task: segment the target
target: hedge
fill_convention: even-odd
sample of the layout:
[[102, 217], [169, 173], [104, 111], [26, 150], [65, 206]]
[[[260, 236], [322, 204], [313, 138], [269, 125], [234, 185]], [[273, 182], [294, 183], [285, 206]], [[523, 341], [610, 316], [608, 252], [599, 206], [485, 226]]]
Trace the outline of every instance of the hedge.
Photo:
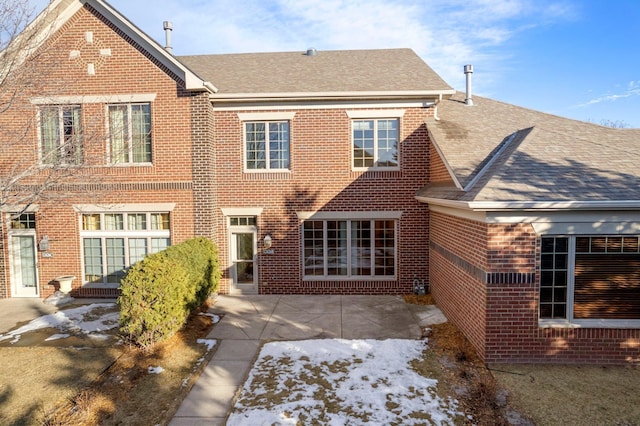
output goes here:
[[215, 244], [206, 238], [199, 237], [171, 247], [163, 251], [146, 257], [131, 267], [121, 284], [121, 294], [118, 300], [120, 308], [120, 330], [129, 340], [143, 347], [147, 348], [167, 339], [176, 333], [185, 323], [190, 313], [203, 304], [211, 293], [217, 291], [220, 278], [220, 268]]

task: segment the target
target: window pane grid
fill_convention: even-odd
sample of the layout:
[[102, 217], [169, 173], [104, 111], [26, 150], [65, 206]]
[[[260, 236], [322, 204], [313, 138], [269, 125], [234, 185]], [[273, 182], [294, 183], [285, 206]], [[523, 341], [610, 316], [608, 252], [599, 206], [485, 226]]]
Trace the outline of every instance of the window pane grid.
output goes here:
[[560, 318], [565, 319], [567, 316], [567, 277], [568, 271], [569, 241], [567, 237], [542, 237], [541, 260], [540, 299], [540, 318]]
[[363, 277], [395, 277], [395, 232], [396, 222], [392, 220], [327, 220], [325, 221], [305, 221], [303, 225], [303, 242], [304, 272], [305, 276], [317, 276], [354, 278]]
[[290, 166], [290, 143], [289, 122], [247, 122], [245, 125], [245, 142], [246, 168], [249, 170], [273, 170], [288, 169]]
[[372, 167], [381, 168], [393, 168], [398, 167], [399, 119], [370, 119], [368, 120], [352, 120], [352, 126], [353, 148], [353, 168], [368, 168]]
[[109, 105], [108, 109], [110, 140], [110, 161], [115, 164], [120, 163], [150, 163], [152, 160], [152, 142], [151, 105], [147, 103], [142, 104]]
[[149, 254], [158, 252], [167, 248], [170, 244], [169, 213], [97, 213], [82, 215], [82, 229], [81, 233], [83, 245], [84, 271], [84, 278], [86, 282], [114, 284], [119, 284], [124, 277], [128, 268]]
[[10, 224], [11, 229], [36, 229], [35, 222], [35, 213], [24, 213], [15, 218], [11, 219], [11, 226]]
[[81, 164], [83, 160], [82, 145], [81, 106], [49, 106], [40, 109], [40, 132], [41, 160], [43, 164]]

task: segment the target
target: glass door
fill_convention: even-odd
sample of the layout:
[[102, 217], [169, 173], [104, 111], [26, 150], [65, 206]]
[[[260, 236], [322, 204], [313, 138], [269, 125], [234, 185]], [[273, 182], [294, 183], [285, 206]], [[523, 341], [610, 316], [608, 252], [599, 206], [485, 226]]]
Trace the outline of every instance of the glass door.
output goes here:
[[231, 255], [233, 282], [235, 292], [244, 293], [258, 293], [258, 275], [256, 257], [257, 248], [256, 231], [231, 231]]
[[14, 297], [39, 297], [37, 273], [37, 261], [36, 240], [35, 235], [9, 235], [10, 243], [11, 279]]

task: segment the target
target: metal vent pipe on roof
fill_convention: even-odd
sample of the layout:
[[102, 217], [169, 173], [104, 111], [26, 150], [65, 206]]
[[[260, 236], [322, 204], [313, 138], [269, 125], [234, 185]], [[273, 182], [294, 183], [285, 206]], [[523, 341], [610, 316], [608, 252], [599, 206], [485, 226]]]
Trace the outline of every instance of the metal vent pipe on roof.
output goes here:
[[165, 32], [166, 41], [165, 50], [173, 55], [173, 51], [171, 37], [171, 33], [173, 29], [172, 23], [169, 21], [165, 21], [164, 20], [163, 25]]
[[464, 65], [464, 72], [466, 76], [466, 93], [465, 104], [469, 106], [473, 106], [472, 93], [472, 82], [471, 75], [473, 72], [473, 65]]
[[308, 48], [306, 52], [306, 56], [317, 56], [318, 53], [316, 49], [312, 47], [313, 48]]

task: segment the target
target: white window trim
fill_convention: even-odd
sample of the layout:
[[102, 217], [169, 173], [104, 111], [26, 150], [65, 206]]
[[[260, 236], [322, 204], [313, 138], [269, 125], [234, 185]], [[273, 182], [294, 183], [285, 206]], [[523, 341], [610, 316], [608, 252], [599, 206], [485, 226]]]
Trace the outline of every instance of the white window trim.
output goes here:
[[347, 116], [351, 119], [365, 119], [370, 118], [374, 119], [381, 118], [394, 118], [399, 119], [403, 117], [405, 113], [405, 110], [347, 110], [346, 112]]
[[[89, 282], [85, 280], [85, 271], [84, 238], [99, 238], [103, 241], [102, 248], [103, 252], [101, 253], [102, 259], [103, 272], [107, 264], [106, 259], [107, 256], [106, 251], [105, 239], [110, 238], [121, 238], [125, 240], [145, 238], [148, 241], [147, 250], [151, 250], [151, 239], [167, 239], [171, 240], [171, 227], [166, 230], [129, 230], [125, 223], [122, 230], [83, 230], [82, 214], [101, 214], [101, 223], [104, 223], [104, 214], [117, 213], [125, 214], [130, 213], [134, 214], [143, 213], [151, 214], [158, 213], [171, 213], [167, 210], [149, 210], [145, 211], [139, 210], [103, 210], [77, 210], [75, 205], [73, 209], [80, 213], [79, 218], [79, 226], [81, 269], [82, 273], [81, 279], [83, 287], [88, 288], [119, 288], [120, 284], [102, 282], [98, 283], [94, 282]], [[124, 246], [125, 260], [125, 268], [131, 267], [126, 263], [130, 261], [129, 244], [125, 242]], [[149, 219], [146, 223], [150, 224]], [[133, 205], [139, 207], [142, 205]], [[148, 251], [147, 255], [152, 253]]]
[[[351, 216], [347, 219], [344, 214], [339, 217], [330, 217], [321, 219], [317, 216], [306, 219], [311, 221], [314, 220], [326, 222], [328, 220], [338, 220], [347, 222], [347, 253], [351, 253], [352, 241], [350, 234], [351, 225], [350, 222], [356, 220], [394, 220], [394, 275], [390, 276], [366, 275], [368, 276], [358, 275], [351, 275], [351, 257], [347, 255], [347, 275], [305, 275], [304, 238], [304, 224], [302, 224], [301, 241], [301, 264], [303, 281], [367, 281], [393, 281], [397, 280], [398, 274], [398, 240], [399, 220], [394, 217], [355, 217]], [[323, 224], [323, 246], [326, 242], [327, 236], [327, 229]], [[326, 271], [327, 265], [327, 257], [325, 253], [323, 257], [324, 266], [323, 267]], [[372, 244], [375, 244], [375, 236], [372, 236]], [[375, 271], [375, 265], [373, 265], [370, 270]], [[378, 214], [383, 212], [374, 212]]]
[[230, 216], [256, 216], [256, 217], [261, 215], [264, 209], [261, 207], [248, 208], [240, 207], [229, 207], [225, 208], [221, 208], [223, 215], [227, 217]]
[[[42, 118], [42, 109], [47, 107], [58, 108], [59, 131], [58, 140], [58, 150], [60, 151], [61, 159], [63, 158], [61, 149], [65, 142], [63, 142], [64, 138], [63, 118], [62, 117], [64, 107], [76, 107], [80, 108], [80, 115], [81, 139], [82, 141], [83, 109], [81, 103], [66, 103], [64, 104], [40, 104], [42, 107], [37, 109], [37, 130], [38, 152], [38, 159], [39, 165], [45, 168], [57, 166], [56, 164], [48, 163], [43, 163]], [[67, 167], [79, 167], [83, 165], [83, 162], [77, 163], [69, 163], [60, 161], [60, 165]]]
[[[351, 170], [356, 172], [373, 171], [398, 171], [401, 169], [400, 164], [400, 147], [402, 131], [402, 123], [401, 116], [395, 116], [387, 114], [390, 111], [368, 111], [374, 114], [376, 116], [367, 115], [360, 117], [356, 114], [351, 118], [350, 127], [350, 139], [351, 143], [350, 147], [351, 157]], [[366, 120], [370, 119], [374, 121], [374, 166], [369, 167], [354, 167], [354, 138], [353, 121], [358, 120]], [[378, 159], [378, 145], [377, 132], [378, 120], [385, 120], [383, 119], [398, 120], [398, 129], [397, 166], [375, 166]]]
[[44, 105], [53, 104], [57, 105], [84, 104], [99, 104], [130, 103], [150, 103], [155, 101], [157, 95], [153, 92], [148, 94], [125, 94], [103, 95], [73, 96], [63, 96], [35, 97], [30, 99], [31, 104], [36, 105]]
[[[554, 235], [554, 237], [563, 237], [568, 238], [569, 248], [567, 269], [567, 296], [566, 319], [554, 319], [538, 318], [538, 324], [540, 328], [612, 328], [631, 329], [640, 328], [640, 319], [636, 320], [594, 319], [574, 319], [574, 312], [575, 272], [576, 235]], [[590, 236], [594, 234], [577, 235], [578, 236]]]
[[[153, 105], [147, 101], [128, 101], [120, 102], [112, 101], [105, 104], [105, 113], [106, 129], [108, 134], [106, 151], [107, 165], [113, 167], [139, 167], [152, 166], [153, 164], [154, 153], [153, 144], [153, 136], [151, 139], [151, 162], [134, 162], [133, 160], [132, 127], [133, 129], [131, 109], [133, 105], [149, 104], [150, 109], [151, 132], [153, 135]], [[127, 106], [129, 119], [127, 123], [127, 129], [128, 137], [127, 141], [128, 145], [128, 151], [130, 160], [126, 162], [121, 162], [113, 163], [111, 156], [111, 133], [109, 108], [113, 106]]]
[[262, 121], [290, 121], [294, 119], [296, 112], [292, 111], [290, 112], [277, 112], [243, 113], [238, 113], [237, 116], [241, 122]]
[[136, 213], [169, 213], [175, 209], [176, 203], [150, 203], [148, 204], [116, 204], [110, 205], [88, 204], [76, 204], [72, 206], [75, 211], [81, 213], [109, 213], [116, 212], [129, 213], [127, 212]]
[[[243, 172], [251, 174], [256, 173], [258, 174], [263, 173], [291, 173], [292, 154], [291, 125], [291, 119], [287, 118], [283, 119], [270, 119], [262, 118], [264, 119], [246, 120], [242, 120], [243, 148]], [[289, 168], [270, 168], [269, 163], [269, 158], [266, 159], [266, 167], [263, 169], [251, 169], [247, 168], [247, 140], [246, 123], [250, 123], [252, 122], [262, 122], [267, 124], [281, 122], [287, 122], [289, 126]], [[270, 153], [270, 149], [268, 147], [268, 140], [265, 144], [268, 153]], [[258, 115], [258, 113], [254, 113], [252, 114], [245, 114], [247, 115]], [[271, 112], [266, 114], [270, 116], [274, 116]], [[267, 129], [265, 129], [265, 133], [269, 133]]]

